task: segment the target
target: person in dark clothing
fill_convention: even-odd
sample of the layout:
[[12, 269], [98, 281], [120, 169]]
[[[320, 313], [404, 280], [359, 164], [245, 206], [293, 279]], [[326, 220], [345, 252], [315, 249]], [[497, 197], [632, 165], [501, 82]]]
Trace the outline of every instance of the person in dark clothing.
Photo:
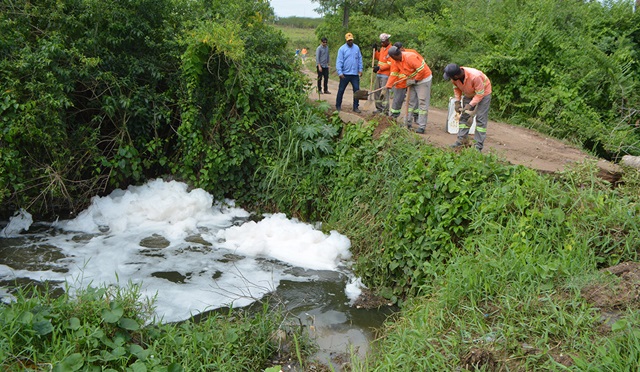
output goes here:
[[328, 90], [329, 70], [329, 62], [330, 58], [329, 53], [329, 49], [327, 43], [327, 38], [323, 37], [321, 40], [321, 45], [318, 46], [316, 50], [316, 65], [318, 77], [317, 78], [317, 85], [318, 93], [331, 94]]

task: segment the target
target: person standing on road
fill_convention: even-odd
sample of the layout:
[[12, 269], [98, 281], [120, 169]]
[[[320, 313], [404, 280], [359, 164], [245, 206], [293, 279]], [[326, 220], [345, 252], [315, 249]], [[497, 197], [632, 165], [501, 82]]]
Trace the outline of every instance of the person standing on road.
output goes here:
[[[329, 62], [330, 58], [329, 53], [329, 49], [327, 43], [327, 38], [323, 37], [321, 40], [321, 44], [317, 47], [315, 56], [316, 60], [317, 76], [317, 85], [318, 93], [331, 94], [328, 90], [329, 70]], [[321, 88], [324, 87], [324, 90]]]
[[354, 42], [354, 38], [352, 33], [345, 34], [346, 43], [339, 48], [335, 66], [340, 79], [338, 92], [336, 98], [336, 109], [340, 112], [342, 103], [343, 96], [347, 86], [351, 84], [354, 92], [353, 107], [353, 111], [357, 113], [361, 113], [358, 107], [359, 103], [354, 93], [360, 89], [360, 79], [363, 69], [363, 61], [360, 49]]
[[[400, 81], [399, 79], [396, 83], [393, 89], [393, 98], [390, 111], [391, 116], [395, 119], [399, 117], [401, 113], [402, 107], [406, 96], [406, 92], [407, 88], [406, 80], [401, 80], [406, 76], [399, 76]], [[413, 122], [417, 123], [418, 115], [418, 104], [417, 99], [413, 107], [408, 107], [408, 112], [413, 115]], [[411, 52], [419, 54], [415, 49], [405, 48], [401, 42], [397, 42], [392, 45], [399, 49], [403, 52]], [[390, 59], [392, 65], [396, 60]]]
[[306, 61], [307, 53], [307, 49], [308, 48], [304, 47], [301, 52], [301, 56], [302, 64], [305, 65]]
[[402, 52], [397, 46], [392, 46], [388, 52], [389, 56], [395, 61], [392, 64], [390, 76], [386, 86], [388, 89], [392, 88], [395, 82], [405, 77], [407, 86], [410, 90], [409, 107], [414, 107], [417, 102], [418, 110], [418, 128], [415, 132], [420, 134], [424, 133], [426, 128], [429, 108], [432, 78], [432, 74], [431, 70], [420, 54], [411, 52]]
[[462, 146], [466, 143], [473, 117], [475, 114], [476, 122], [476, 129], [474, 134], [475, 146], [480, 152], [483, 148], [486, 134], [492, 89], [491, 83], [489, 79], [482, 71], [468, 67], [462, 67], [454, 63], [450, 63], [444, 68], [444, 80], [450, 80], [454, 86], [455, 106], [455, 111], [461, 114], [459, 122], [459, 129], [456, 142], [450, 146], [454, 148]]
[[[373, 67], [373, 71], [376, 75], [375, 86], [376, 91], [377, 89], [385, 87], [388, 80], [391, 68], [391, 60], [388, 54], [388, 51], [391, 46], [389, 40], [391, 35], [384, 33], [379, 35], [380, 41], [380, 46], [376, 43], [372, 44], [372, 49], [376, 50], [374, 53], [374, 59], [377, 60], [377, 65]], [[375, 105], [376, 109], [373, 114], [376, 114], [385, 112], [388, 110], [386, 97], [388, 97], [389, 91], [385, 89], [374, 93]]]

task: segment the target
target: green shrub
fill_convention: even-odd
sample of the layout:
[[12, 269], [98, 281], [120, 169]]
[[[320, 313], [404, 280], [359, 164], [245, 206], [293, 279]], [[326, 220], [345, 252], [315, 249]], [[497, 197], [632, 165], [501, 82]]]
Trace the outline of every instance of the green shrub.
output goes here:
[[[73, 297], [66, 295], [55, 297], [39, 290], [30, 291], [22, 290], [16, 294], [16, 302], [0, 306], [0, 366], [7, 371], [47, 368], [54, 371], [97, 370], [135, 371], [140, 370], [170, 371], [213, 370], [253, 370], [265, 365], [278, 346], [271, 337], [283, 324], [282, 311], [265, 303], [262, 309], [253, 314], [239, 310], [226, 313], [219, 312], [208, 314], [197, 322], [190, 320], [173, 324], [159, 324], [153, 317], [153, 302], [141, 299], [139, 288], [135, 286], [128, 287], [88, 288], [80, 291]], [[305, 347], [306, 341], [301, 338], [298, 347]], [[293, 334], [300, 331], [295, 329], [285, 329]]]

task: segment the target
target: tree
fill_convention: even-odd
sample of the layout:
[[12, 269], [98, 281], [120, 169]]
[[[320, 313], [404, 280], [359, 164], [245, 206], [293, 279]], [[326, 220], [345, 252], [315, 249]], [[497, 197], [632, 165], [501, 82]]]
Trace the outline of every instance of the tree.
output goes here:
[[333, 15], [342, 14], [343, 22], [343, 26], [346, 30], [349, 26], [349, 19], [352, 12], [359, 12], [371, 16], [382, 18], [388, 18], [390, 15], [404, 17], [404, 11], [414, 4], [416, 1], [404, 0], [316, 0], [311, 1], [318, 3], [319, 7], [314, 10], [323, 15]]

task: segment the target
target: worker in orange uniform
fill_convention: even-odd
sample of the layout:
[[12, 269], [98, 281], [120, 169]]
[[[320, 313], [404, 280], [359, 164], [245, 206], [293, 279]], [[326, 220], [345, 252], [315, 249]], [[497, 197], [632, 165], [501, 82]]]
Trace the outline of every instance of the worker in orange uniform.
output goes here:
[[[401, 80], [406, 76], [399, 76], [399, 80], [397, 80], [396, 84], [393, 89], [393, 100], [391, 106], [390, 113], [393, 118], [398, 118], [401, 113], [402, 106], [405, 100], [407, 87], [406, 80]], [[409, 107], [408, 112], [412, 114], [413, 118], [413, 122], [417, 123], [418, 116], [418, 112], [417, 99], [414, 107]], [[411, 52], [419, 54], [415, 49], [405, 48], [401, 42], [397, 42], [392, 45], [400, 49], [403, 53], [404, 51]], [[391, 58], [392, 63], [395, 61]]]
[[[405, 76], [407, 86], [410, 91], [409, 98], [409, 107], [413, 107], [417, 101], [418, 109], [418, 127], [416, 132], [421, 134], [425, 132], [428, 116], [428, 112], [430, 101], [432, 74], [431, 70], [420, 54], [412, 52], [402, 52], [397, 46], [392, 46], [388, 52], [389, 56], [395, 61], [392, 64], [390, 76], [386, 85], [388, 89], [393, 87], [394, 83]], [[406, 125], [410, 128], [412, 124], [408, 123]]]
[[455, 110], [460, 113], [459, 128], [456, 142], [451, 147], [458, 147], [463, 146], [466, 142], [474, 114], [476, 119], [476, 129], [474, 134], [475, 146], [477, 150], [482, 151], [486, 137], [486, 132], [488, 119], [488, 115], [491, 99], [492, 88], [490, 80], [482, 71], [468, 67], [462, 67], [453, 63], [447, 65], [444, 70], [444, 80], [450, 80], [454, 86], [455, 106]]
[[[376, 90], [380, 88], [385, 87], [390, 74], [391, 64], [391, 60], [388, 54], [388, 51], [391, 46], [389, 40], [391, 35], [382, 32], [379, 37], [381, 43], [379, 47], [377, 43], [374, 43], [372, 47], [376, 50], [374, 54], [374, 60], [377, 60], [377, 65], [373, 66], [373, 71], [376, 75], [375, 86]], [[388, 110], [386, 97], [388, 97], [389, 91], [387, 90], [381, 90], [374, 93], [375, 104], [376, 110], [372, 113], [376, 114], [386, 112], [387, 108]]]

